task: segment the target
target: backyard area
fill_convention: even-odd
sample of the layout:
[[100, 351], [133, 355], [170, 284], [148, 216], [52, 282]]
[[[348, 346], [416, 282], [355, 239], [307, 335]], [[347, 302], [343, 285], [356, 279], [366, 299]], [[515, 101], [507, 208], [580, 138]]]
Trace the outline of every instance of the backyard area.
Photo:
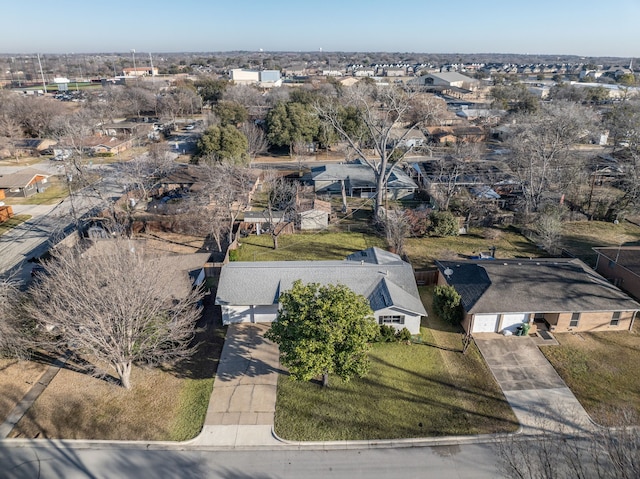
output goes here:
[[636, 425], [640, 423], [640, 380], [636, 366], [640, 363], [640, 330], [636, 324], [632, 332], [563, 333], [554, 335], [561, 345], [540, 348], [595, 422], [605, 426], [615, 426], [624, 425], [625, 417], [620, 411], [629, 411]]
[[568, 222], [563, 224], [562, 245], [568, 252], [581, 259], [591, 266], [595, 266], [597, 256], [592, 248], [602, 246], [635, 245], [640, 244], [640, 226], [625, 220], [616, 224], [609, 222], [592, 221]]
[[463, 356], [461, 330], [445, 323], [436, 316], [431, 307], [432, 288], [424, 287], [419, 291], [429, 314], [429, 320], [423, 325], [421, 339], [411, 344], [399, 343], [375, 343], [371, 355], [371, 369], [368, 376], [345, 383], [334, 377], [330, 378], [330, 386], [324, 389], [314, 382], [296, 382], [281, 376], [278, 386], [275, 429], [277, 434], [288, 440], [355, 440], [477, 434], [515, 431], [519, 425], [479, 352], [473, 344]]

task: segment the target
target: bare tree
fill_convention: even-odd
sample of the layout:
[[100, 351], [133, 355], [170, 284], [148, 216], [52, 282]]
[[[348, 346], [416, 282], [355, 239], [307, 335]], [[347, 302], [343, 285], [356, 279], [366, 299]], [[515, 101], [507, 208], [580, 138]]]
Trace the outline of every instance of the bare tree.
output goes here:
[[540, 206], [543, 194], [557, 185], [559, 171], [568, 160], [572, 146], [591, 132], [594, 124], [594, 115], [592, 111], [574, 103], [559, 102], [550, 104], [543, 104], [537, 113], [515, 115], [512, 135], [506, 143], [512, 154], [508, 162], [511, 169], [518, 178], [523, 187], [525, 208], [527, 212], [536, 212]]
[[267, 193], [267, 206], [264, 212], [265, 219], [269, 225], [269, 232], [273, 241], [273, 248], [278, 249], [278, 237], [283, 233], [295, 222], [297, 213], [297, 201], [298, 187], [297, 183], [290, 181], [283, 177], [272, 173], [267, 173], [263, 181], [264, 186]]
[[195, 204], [200, 216], [201, 229], [212, 236], [216, 243], [219, 251], [222, 251], [222, 241], [224, 236], [229, 245], [234, 241], [233, 231], [235, 222], [241, 213], [248, 209], [250, 205], [252, 189], [255, 179], [250, 170], [230, 164], [211, 163], [203, 166], [203, 173], [204, 183], [200, 191], [193, 196], [192, 204]]
[[54, 258], [45, 265], [46, 272], [29, 291], [29, 300], [25, 307], [27, 314], [45, 331], [49, 331], [47, 342], [89, 355], [98, 362], [110, 365], [116, 371], [124, 388], [131, 388], [130, 374], [133, 363], [163, 363], [189, 356], [193, 351], [191, 344], [200, 312], [198, 302], [202, 297], [202, 292], [175, 281], [182, 276], [163, 266], [159, 259], [146, 257], [127, 240], [108, 240], [97, 244], [101, 247], [95, 252], [84, 252], [79, 248], [56, 252]]
[[126, 189], [130, 191], [137, 190], [137, 199], [143, 199], [149, 197], [151, 188], [156, 185], [159, 180], [175, 171], [178, 165], [175, 161], [175, 154], [171, 152], [166, 144], [160, 143], [155, 143], [150, 145], [148, 153], [134, 158], [128, 162], [122, 164], [123, 175], [120, 179]]
[[408, 217], [400, 210], [387, 210], [383, 221], [384, 229], [388, 246], [397, 254], [401, 256], [404, 254], [404, 247], [406, 239], [411, 234], [411, 225]]
[[576, 437], [561, 429], [555, 430], [544, 427], [543, 432], [534, 436], [512, 436], [497, 441], [498, 465], [505, 477], [527, 479], [628, 479], [640, 477], [640, 429], [630, 424], [638, 424], [627, 411], [614, 411], [627, 425], [617, 428], [599, 428]]
[[58, 123], [58, 118], [65, 115], [65, 108], [61, 103], [54, 99], [42, 97], [18, 97], [13, 99], [12, 115], [14, 119], [20, 123], [26, 135], [32, 137], [44, 137], [55, 131], [55, 124]]
[[[373, 171], [376, 183], [375, 212], [376, 219], [381, 219], [381, 209], [384, 203], [387, 182], [393, 171], [413, 149], [413, 146], [406, 147], [406, 140], [412, 132], [422, 124], [434, 120], [438, 110], [436, 101], [431, 97], [409, 92], [397, 87], [388, 87], [380, 88], [367, 82], [360, 82], [345, 90], [343, 96], [339, 97], [339, 102], [316, 103], [314, 107], [320, 118], [331, 126], [349, 145], [355, 152]], [[375, 155], [368, 154], [371, 149]]]
[[247, 150], [249, 157], [253, 160], [259, 155], [267, 151], [268, 144], [264, 130], [259, 126], [251, 122], [246, 122], [241, 126], [240, 131], [247, 137], [248, 146]]
[[547, 205], [537, 216], [534, 227], [536, 236], [545, 250], [554, 255], [558, 253], [560, 249], [560, 243], [562, 236], [562, 208], [554, 205]]

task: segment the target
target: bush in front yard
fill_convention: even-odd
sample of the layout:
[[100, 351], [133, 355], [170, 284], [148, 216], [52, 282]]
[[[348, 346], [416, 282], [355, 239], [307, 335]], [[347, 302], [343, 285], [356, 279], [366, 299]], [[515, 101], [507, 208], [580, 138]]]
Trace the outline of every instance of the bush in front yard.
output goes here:
[[463, 312], [461, 304], [461, 297], [453, 287], [448, 285], [442, 285], [434, 287], [434, 293], [433, 308], [440, 318], [452, 324], [459, 324], [462, 320], [463, 316]]
[[412, 337], [411, 333], [407, 328], [403, 328], [403, 329], [397, 332], [395, 336], [398, 341], [402, 342], [406, 342], [411, 341]]
[[394, 327], [387, 325], [382, 324], [380, 327], [378, 335], [375, 340], [377, 342], [394, 342], [396, 339], [396, 331]]

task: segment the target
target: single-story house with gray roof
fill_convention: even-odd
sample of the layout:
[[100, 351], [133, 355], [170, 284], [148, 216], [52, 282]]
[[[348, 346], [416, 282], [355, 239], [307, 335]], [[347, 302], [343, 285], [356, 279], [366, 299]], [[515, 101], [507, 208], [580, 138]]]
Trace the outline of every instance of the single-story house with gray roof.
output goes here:
[[277, 319], [280, 295], [291, 288], [296, 279], [305, 283], [342, 284], [368, 299], [376, 320], [380, 324], [390, 325], [397, 329], [407, 328], [412, 334], [419, 334], [421, 318], [427, 313], [420, 299], [412, 267], [398, 256], [374, 247], [348, 256], [345, 260], [323, 261], [232, 262], [222, 268], [215, 302], [222, 307], [223, 324], [250, 322], [271, 322]]
[[[377, 186], [373, 170], [367, 165], [359, 163], [353, 164], [329, 164], [312, 168], [311, 173], [311, 180], [316, 194], [341, 194], [343, 182], [345, 189], [346, 195], [350, 197], [361, 197], [365, 198], [376, 196]], [[387, 191], [391, 199], [411, 198], [418, 189], [417, 183], [401, 169], [394, 168], [387, 183]]]
[[45, 191], [49, 185], [47, 180], [51, 175], [44, 171], [33, 168], [25, 168], [14, 173], [5, 175], [0, 175], [0, 189], [4, 189], [6, 197], [27, 197]]
[[640, 305], [578, 259], [550, 258], [544, 259], [519, 259], [436, 261], [439, 271], [438, 284], [450, 284], [460, 294], [464, 315], [462, 325], [467, 332], [472, 333], [513, 331], [525, 322], [534, 326], [531, 332], [540, 329], [558, 332], [630, 330]]

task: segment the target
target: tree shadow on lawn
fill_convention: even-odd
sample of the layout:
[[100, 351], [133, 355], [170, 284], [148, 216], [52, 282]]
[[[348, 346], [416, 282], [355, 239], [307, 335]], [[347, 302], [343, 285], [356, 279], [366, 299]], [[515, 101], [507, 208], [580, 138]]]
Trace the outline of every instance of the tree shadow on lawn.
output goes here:
[[99, 367], [70, 350], [67, 350], [64, 354], [57, 352], [42, 350], [31, 351], [30, 359], [35, 362], [48, 366], [54, 366], [74, 372], [92, 377], [106, 382], [110, 384], [120, 385], [120, 380], [105, 370]]
[[[374, 358], [370, 375], [357, 381], [363, 383], [363, 388], [368, 394], [361, 396], [361, 401], [366, 402], [367, 415], [353, 414], [348, 400], [340, 401], [339, 396], [352, 397], [355, 392], [347, 385], [334, 381], [328, 392], [338, 393], [322, 395], [322, 388], [318, 386], [319, 391], [306, 404], [316, 403], [316, 407], [299, 407], [299, 414], [316, 424], [321, 431], [329, 431], [333, 427], [340, 431], [367, 431], [365, 439], [384, 439], [402, 437], [438, 436], [463, 433], [474, 434], [479, 429], [483, 432], [514, 430], [518, 425], [517, 420], [490, 413], [497, 410], [492, 407], [486, 412], [481, 409], [473, 409], [464, 405], [499, 401], [500, 397], [487, 393], [481, 389], [469, 389], [452, 382], [442, 374], [427, 377], [402, 368], [378, 358]], [[415, 380], [404, 379], [398, 386], [385, 384], [382, 378], [378, 379], [373, 371], [382, 367], [393, 368], [410, 374]], [[344, 413], [328, 417], [321, 411], [342, 409], [341, 402], [345, 409]], [[412, 403], [415, 405], [389, 409], [388, 403], [391, 399], [395, 404]], [[354, 439], [358, 432], [344, 432], [351, 437], [341, 437], [338, 439]], [[485, 425], [488, 420], [492, 424], [489, 431]], [[375, 418], [381, 418], [378, 422]]]

